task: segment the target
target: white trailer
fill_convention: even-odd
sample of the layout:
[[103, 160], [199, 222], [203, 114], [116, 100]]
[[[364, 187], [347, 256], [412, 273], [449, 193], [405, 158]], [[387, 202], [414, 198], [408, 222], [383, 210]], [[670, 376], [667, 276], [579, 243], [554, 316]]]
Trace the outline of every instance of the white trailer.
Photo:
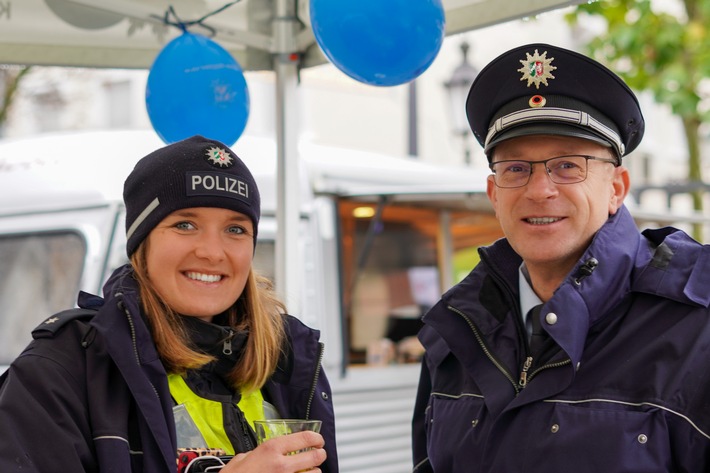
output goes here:
[[[333, 387], [339, 453], [342, 472], [410, 472], [410, 422], [419, 370], [419, 346], [414, 337], [423, 311], [448, 287], [475, 265], [477, 246], [497, 239], [501, 233], [485, 195], [485, 174], [468, 168], [432, 166], [413, 160], [302, 143], [297, 152], [300, 161], [298, 233], [298, 254], [288, 255], [288, 264], [299, 270], [301, 286], [297, 294], [284, 294], [292, 313], [321, 331], [326, 347], [324, 366]], [[78, 289], [100, 294], [102, 283], [113, 268], [125, 262], [124, 210], [121, 200], [123, 182], [138, 158], [163, 145], [152, 130], [59, 134], [0, 142], [0, 365], [7, 365], [28, 342], [32, 328], [49, 314], [74, 305]], [[233, 147], [254, 174], [262, 194], [262, 210], [255, 264], [265, 274], [273, 277], [276, 239], [276, 146], [274, 140], [245, 136]]]

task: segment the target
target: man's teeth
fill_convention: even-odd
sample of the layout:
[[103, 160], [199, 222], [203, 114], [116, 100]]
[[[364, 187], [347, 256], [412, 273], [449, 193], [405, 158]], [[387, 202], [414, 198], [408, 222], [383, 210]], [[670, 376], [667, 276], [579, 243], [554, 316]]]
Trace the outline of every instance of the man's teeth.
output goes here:
[[215, 282], [220, 281], [222, 277], [219, 275], [211, 275], [194, 272], [188, 272], [186, 274], [188, 278], [204, 282]]
[[546, 217], [540, 217], [538, 218], [530, 218], [526, 219], [528, 223], [530, 223], [536, 225], [540, 225], [553, 223], [560, 220], [560, 218]]

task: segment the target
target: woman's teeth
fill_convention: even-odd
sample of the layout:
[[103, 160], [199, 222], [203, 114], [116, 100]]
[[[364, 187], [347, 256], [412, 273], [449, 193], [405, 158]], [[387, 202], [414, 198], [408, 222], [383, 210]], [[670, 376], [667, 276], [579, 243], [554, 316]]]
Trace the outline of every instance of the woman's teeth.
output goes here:
[[197, 280], [203, 282], [208, 282], [210, 283], [220, 281], [222, 277], [219, 275], [212, 275], [193, 272], [189, 272], [185, 274], [189, 279]]

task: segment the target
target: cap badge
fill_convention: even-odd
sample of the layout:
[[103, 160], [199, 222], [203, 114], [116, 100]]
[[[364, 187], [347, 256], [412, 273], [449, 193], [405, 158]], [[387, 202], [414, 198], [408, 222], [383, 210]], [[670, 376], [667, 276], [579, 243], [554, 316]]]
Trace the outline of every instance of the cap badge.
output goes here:
[[230, 154], [225, 150], [221, 148], [215, 147], [210, 147], [206, 152], [207, 160], [212, 164], [221, 168], [224, 167], [231, 167], [234, 163], [234, 161]]
[[540, 108], [545, 106], [546, 104], [546, 100], [544, 96], [540, 95], [535, 95], [530, 98], [528, 103], [531, 108]]
[[556, 78], [550, 73], [558, 68], [551, 65], [554, 58], [546, 58], [547, 51], [543, 52], [541, 56], [536, 48], [534, 55], [526, 54], [526, 59], [520, 61], [522, 67], [516, 71], [523, 73], [520, 81], [527, 80], [527, 87], [530, 87], [533, 83], [538, 90], [541, 83], [547, 86], [548, 84], [547, 80]]

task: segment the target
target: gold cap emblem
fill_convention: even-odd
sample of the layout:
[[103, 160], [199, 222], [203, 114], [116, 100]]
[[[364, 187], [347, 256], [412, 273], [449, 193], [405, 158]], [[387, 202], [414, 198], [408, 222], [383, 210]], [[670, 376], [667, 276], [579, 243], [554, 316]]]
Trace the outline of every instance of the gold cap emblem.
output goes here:
[[523, 73], [520, 81], [527, 80], [527, 86], [530, 87], [533, 83], [538, 90], [541, 83], [547, 86], [548, 84], [547, 80], [556, 78], [550, 73], [558, 68], [551, 65], [554, 58], [546, 58], [547, 50], [540, 55], [536, 49], [533, 56], [526, 52], [526, 59], [519, 61], [523, 66], [516, 71]]

